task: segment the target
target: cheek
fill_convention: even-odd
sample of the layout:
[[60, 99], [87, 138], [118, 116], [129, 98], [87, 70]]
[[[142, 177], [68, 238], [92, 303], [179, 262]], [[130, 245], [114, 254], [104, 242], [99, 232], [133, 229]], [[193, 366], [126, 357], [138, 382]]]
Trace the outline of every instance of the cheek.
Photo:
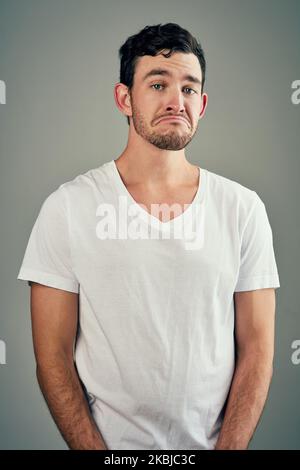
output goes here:
[[133, 106], [136, 111], [137, 111], [143, 116], [148, 119], [148, 118], [152, 119], [153, 111], [154, 113], [156, 108], [155, 105], [155, 101], [152, 96], [147, 96], [137, 95], [134, 100], [133, 102]]
[[192, 115], [193, 126], [196, 127], [200, 118], [200, 110], [201, 110], [200, 106], [197, 108], [196, 108]]

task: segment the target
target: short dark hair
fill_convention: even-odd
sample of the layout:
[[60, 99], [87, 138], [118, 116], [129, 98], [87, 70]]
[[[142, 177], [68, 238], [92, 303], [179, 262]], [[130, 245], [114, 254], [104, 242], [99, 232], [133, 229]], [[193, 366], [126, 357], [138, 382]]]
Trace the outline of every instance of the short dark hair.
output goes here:
[[[199, 61], [201, 67], [202, 75], [201, 93], [202, 93], [205, 80], [206, 66], [206, 62], [203, 50], [198, 40], [188, 31], [175, 23], [168, 23], [164, 24], [159, 24], [145, 27], [136, 34], [128, 37], [125, 43], [119, 48], [120, 68], [120, 82], [126, 85], [130, 92], [133, 86], [135, 67], [139, 57], [146, 55], [156, 56], [161, 51], [165, 49], [170, 51], [163, 55], [167, 58], [171, 56], [173, 52], [178, 51], [186, 53], [192, 53], [196, 55]], [[130, 123], [128, 115], [127, 118], [128, 126]]]

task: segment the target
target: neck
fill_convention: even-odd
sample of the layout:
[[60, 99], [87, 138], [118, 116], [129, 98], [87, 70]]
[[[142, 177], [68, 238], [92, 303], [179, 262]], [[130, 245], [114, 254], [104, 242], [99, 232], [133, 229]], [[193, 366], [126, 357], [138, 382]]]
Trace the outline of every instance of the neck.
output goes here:
[[151, 154], [143, 153], [138, 154], [126, 148], [122, 154], [115, 160], [118, 169], [120, 173], [124, 178], [128, 184], [137, 184], [142, 183], [150, 186], [173, 186], [180, 185], [185, 183], [195, 176], [196, 167], [188, 162], [183, 151], [166, 151], [166, 156], [163, 151], [158, 148], [159, 152]]

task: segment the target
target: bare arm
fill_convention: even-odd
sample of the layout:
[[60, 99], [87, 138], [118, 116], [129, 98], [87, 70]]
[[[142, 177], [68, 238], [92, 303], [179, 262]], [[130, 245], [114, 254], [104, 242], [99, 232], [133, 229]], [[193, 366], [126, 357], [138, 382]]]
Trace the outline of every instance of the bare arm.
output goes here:
[[73, 359], [73, 347], [76, 335], [78, 318], [78, 294], [33, 283], [31, 289], [31, 309], [34, 350], [37, 364], [37, 379], [52, 416], [62, 435], [70, 449], [103, 450], [107, 448], [99, 431], [93, 419], [76, 370]]
[[275, 300], [275, 290], [271, 288], [235, 293], [236, 334], [237, 362], [229, 396], [223, 423], [215, 449], [247, 449], [249, 443], [255, 430], [262, 412], [267, 396], [273, 371], [274, 336]]

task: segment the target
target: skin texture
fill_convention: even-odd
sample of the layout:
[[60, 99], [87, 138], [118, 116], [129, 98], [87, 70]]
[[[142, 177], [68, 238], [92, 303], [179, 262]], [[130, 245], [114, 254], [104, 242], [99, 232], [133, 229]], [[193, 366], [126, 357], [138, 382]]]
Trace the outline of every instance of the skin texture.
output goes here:
[[70, 449], [85, 450], [83, 449], [100, 450], [107, 449], [102, 437], [94, 422], [89, 410], [87, 401], [84, 395], [73, 360], [73, 347], [76, 335], [78, 319], [78, 294], [72, 293], [38, 284], [32, 282], [31, 291], [31, 310], [34, 350], [37, 366], [36, 371], [39, 384], [53, 418]]
[[[201, 93], [201, 86], [182, 78], [188, 73], [202, 80], [201, 70], [197, 56], [177, 52], [167, 59], [161, 53], [155, 57], [145, 56], [139, 58], [135, 71], [133, 88], [129, 91], [125, 84], [117, 83], [114, 88], [114, 96], [117, 107], [130, 121], [127, 146], [115, 161], [122, 180], [135, 201], [144, 205], [150, 213], [152, 203], [181, 204], [190, 204], [194, 198], [199, 182], [198, 168], [186, 160], [184, 149], [196, 134], [200, 118], [204, 116], [208, 98], [206, 93]], [[31, 290], [31, 306], [34, 348], [37, 364], [37, 378], [52, 415], [70, 449], [107, 449], [106, 445], [91, 415], [81, 386], [73, 359], [73, 351], [78, 319], [78, 294], [68, 292], [33, 283]], [[267, 395], [272, 373], [274, 330], [275, 296], [274, 289], [262, 289], [255, 291], [235, 293], [237, 362], [223, 424], [216, 449], [243, 449], [247, 447], [261, 414]], [[167, 69], [171, 76], [156, 76], [143, 81], [144, 74], [157, 67]], [[188, 122], [174, 121], [158, 122], [163, 116], [175, 115], [185, 117]], [[170, 219], [170, 214], [161, 214], [163, 222]]]
[[235, 328], [237, 363], [229, 395], [223, 423], [216, 446], [216, 450], [242, 450], [247, 449], [248, 445], [258, 423], [266, 400], [272, 376], [273, 370], [275, 315], [276, 301], [275, 292], [273, 288], [234, 293], [235, 309]]

